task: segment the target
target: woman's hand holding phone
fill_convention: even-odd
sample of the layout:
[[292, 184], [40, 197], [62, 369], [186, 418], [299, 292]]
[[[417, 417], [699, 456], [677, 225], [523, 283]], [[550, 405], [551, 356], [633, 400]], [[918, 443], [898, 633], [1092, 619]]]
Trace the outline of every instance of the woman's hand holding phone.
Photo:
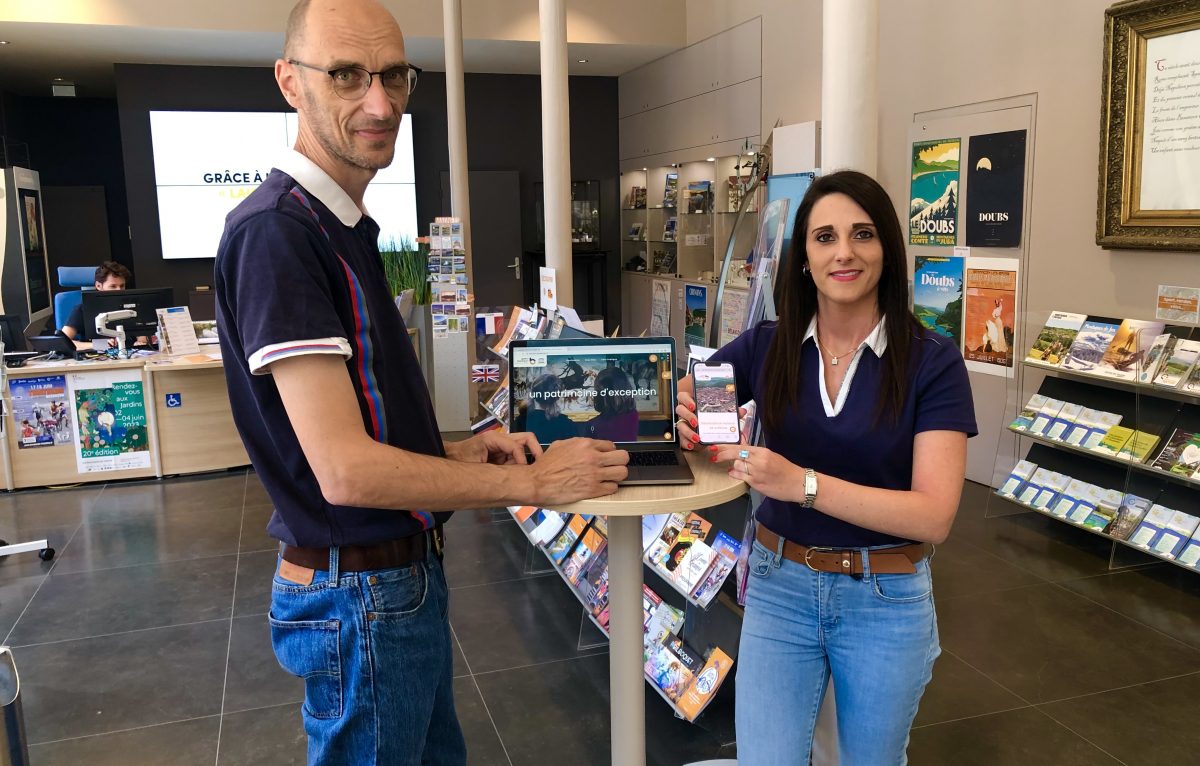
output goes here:
[[676, 408], [677, 422], [677, 429], [680, 443], [683, 449], [692, 450], [699, 441], [699, 436], [695, 429], [698, 425], [695, 409], [695, 401], [689, 392], [679, 390], [677, 397], [678, 403]]

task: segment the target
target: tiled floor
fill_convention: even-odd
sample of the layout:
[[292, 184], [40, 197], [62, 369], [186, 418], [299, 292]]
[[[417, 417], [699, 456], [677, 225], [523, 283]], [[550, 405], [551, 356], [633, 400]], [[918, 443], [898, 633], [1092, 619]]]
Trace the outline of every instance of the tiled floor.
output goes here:
[[[33, 762], [48, 764], [300, 764], [305, 756], [298, 706], [303, 687], [274, 664], [265, 620], [275, 545], [262, 531], [270, 508], [254, 474], [237, 472], [196, 478], [14, 494], [0, 497], [0, 533], [10, 542], [48, 535], [60, 556], [48, 564], [29, 554], [0, 561], [0, 629], [15, 648]], [[955, 531], [933, 560], [943, 651], [911, 736], [910, 757], [913, 764], [1132, 764], [1193, 762], [1200, 749], [1200, 575], [1162, 564], [1110, 572], [1109, 547], [1097, 538], [1036, 515], [986, 518], [987, 491], [969, 484]], [[483, 512], [458, 514], [450, 524], [447, 575], [453, 591], [451, 619], [458, 651], [456, 694], [473, 764], [608, 763], [607, 655], [589, 624], [581, 631], [579, 607], [556, 575], [526, 576], [526, 542], [514, 525]], [[666, 765], [733, 755], [730, 695], [726, 692], [695, 727], [678, 720], [647, 690], [649, 762]]]

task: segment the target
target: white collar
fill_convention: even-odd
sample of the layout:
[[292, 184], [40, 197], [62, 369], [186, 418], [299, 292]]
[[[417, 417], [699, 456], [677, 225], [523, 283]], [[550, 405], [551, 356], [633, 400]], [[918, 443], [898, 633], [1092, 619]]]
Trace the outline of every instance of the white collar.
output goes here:
[[282, 153], [274, 166], [293, 178], [307, 191], [325, 205], [339, 220], [345, 227], [355, 227], [363, 217], [363, 213], [340, 185], [312, 160], [294, 149], [290, 148]]
[[[880, 359], [887, 348], [887, 338], [885, 325], [886, 317], [882, 317], [875, 327], [853, 352], [858, 352], [864, 345], [870, 348]], [[802, 340], [802, 344], [812, 338], [816, 336], [817, 319], [814, 315]]]

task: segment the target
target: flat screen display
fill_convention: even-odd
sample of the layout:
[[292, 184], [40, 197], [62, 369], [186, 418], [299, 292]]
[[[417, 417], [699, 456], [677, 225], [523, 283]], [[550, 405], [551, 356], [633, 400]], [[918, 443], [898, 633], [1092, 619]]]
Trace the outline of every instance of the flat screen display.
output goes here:
[[[150, 111], [150, 119], [154, 167], [163, 257], [167, 259], [214, 258], [227, 214], [263, 181], [282, 152], [294, 144], [299, 122], [295, 112], [214, 112]], [[405, 115], [399, 130], [393, 164], [379, 171], [365, 192], [364, 206], [381, 228], [380, 244], [407, 238], [414, 241], [418, 234], [411, 115]]]

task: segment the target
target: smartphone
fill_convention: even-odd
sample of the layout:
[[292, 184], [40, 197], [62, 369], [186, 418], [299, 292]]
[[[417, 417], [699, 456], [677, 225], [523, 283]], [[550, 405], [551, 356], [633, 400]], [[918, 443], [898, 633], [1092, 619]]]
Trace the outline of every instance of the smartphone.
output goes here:
[[740, 441], [737, 393], [733, 365], [727, 362], [714, 364], [696, 362], [693, 368], [694, 396], [696, 403], [697, 432], [702, 444], [721, 444], [736, 443]]

